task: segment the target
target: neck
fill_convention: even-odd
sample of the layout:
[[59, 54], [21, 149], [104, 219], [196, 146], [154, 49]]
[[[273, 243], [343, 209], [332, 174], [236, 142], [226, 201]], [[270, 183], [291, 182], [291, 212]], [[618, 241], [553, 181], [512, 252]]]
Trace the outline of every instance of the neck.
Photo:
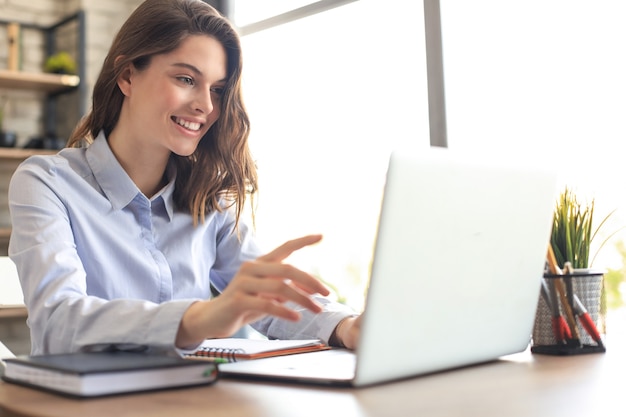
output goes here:
[[151, 152], [144, 146], [139, 146], [134, 142], [122, 137], [113, 130], [108, 139], [110, 148], [123, 168], [142, 193], [149, 198], [156, 194], [168, 182], [165, 173], [169, 158], [170, 152]]

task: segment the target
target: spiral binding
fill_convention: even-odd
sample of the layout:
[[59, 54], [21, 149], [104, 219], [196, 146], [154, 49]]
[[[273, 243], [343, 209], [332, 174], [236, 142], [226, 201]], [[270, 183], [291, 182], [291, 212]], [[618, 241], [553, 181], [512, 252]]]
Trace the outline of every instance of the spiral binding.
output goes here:
[[245, 350], [238, 348], [234, 349], [230, 348], [218, 348], [205, 346], [201, 346], [194, 354], [194, 356], [198, 356], [218, 358], [222, 358], [227, 359], [231, 361], [235, 361], [238, 354], [245, 354]]

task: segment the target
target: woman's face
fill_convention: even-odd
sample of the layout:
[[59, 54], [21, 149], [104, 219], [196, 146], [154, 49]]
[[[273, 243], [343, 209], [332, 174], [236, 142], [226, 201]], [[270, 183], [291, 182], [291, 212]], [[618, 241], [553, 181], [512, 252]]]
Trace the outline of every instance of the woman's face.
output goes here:
[[185, 39], [177, 49], [169, 53], [153, 56], [147, 68], [142, 70], [131, 67], [127, 82], [121, 81], [120, 87], [125, 95], [120, 122], [124, 121], [124, 134], [128, 140], [139, 140], [137, 144], [143, 149], [156, 146], [182, 156], [190, 155], [194, 152], [200, 140], [218, 118], [220, 114], [222, 94], [227, 76], [227, 55], [220, 42], [211, 37], [203, 35], [192, 35]]

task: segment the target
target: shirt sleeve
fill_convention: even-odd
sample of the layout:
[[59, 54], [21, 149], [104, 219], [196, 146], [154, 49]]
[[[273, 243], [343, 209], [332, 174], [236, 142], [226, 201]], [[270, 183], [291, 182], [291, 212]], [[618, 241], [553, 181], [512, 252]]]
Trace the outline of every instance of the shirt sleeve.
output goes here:
[[[16, 265], [28, 311], [28, 324], [31, 330], [31, 353], [38, 354], [68, 352], [109, 347], [152, 347], [170, 350], [174, 348], [175, 338], [182, 315], [194, 300], [176, 300], [159, 304], [137, 299], [123, 299], [107, 300], [88, 295], [85, 269], [77, 252], [68, 215], [61, 197], [52, 185], [56, 166], [52, 163], [31, 163], [27, 161], [18, 168], [11, 179], [9, 190], [9, 202], [13, 227], [9, 250], [9, 255]], [[121, 276], [108, 276], [101, 279], [123, 280], [129, 277]], [[98, 257], [103, 260], [115, 254], [102, 252]]]
[[323, 297], [316, 298], [323, 305], [323, 312], [316, 314], [294, 304], [289, 305], [301, 314], [301, 319], [295, 322], [269, 317], [263, 319], [252, 324], [251, 327], [272, 339], [318, 339], [327, 344], [337, 324], [344, 318], [357, 315], [351, 308]]

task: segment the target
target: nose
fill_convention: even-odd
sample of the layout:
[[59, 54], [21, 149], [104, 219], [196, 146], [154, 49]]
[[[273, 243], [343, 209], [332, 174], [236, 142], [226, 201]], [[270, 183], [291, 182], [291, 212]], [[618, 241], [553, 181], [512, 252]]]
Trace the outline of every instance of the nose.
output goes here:
[[214, 103], [212, 97], [210, 87], [205, 87], [207, 88], [198, 89], [193, 105], [195, 111], [199, 113], [207, 115], [212, 113], [214, 109]]

